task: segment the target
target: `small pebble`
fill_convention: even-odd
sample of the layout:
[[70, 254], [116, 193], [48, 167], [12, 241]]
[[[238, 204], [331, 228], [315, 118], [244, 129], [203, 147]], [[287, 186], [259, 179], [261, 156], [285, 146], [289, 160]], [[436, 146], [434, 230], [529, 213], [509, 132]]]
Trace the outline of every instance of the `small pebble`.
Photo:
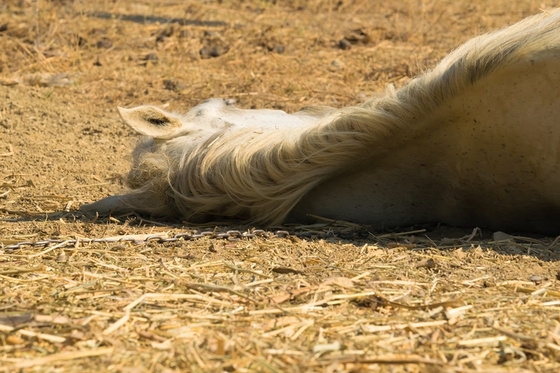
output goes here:
[[143, 60], [148, 61], [157, 61], [159, 59], [156, 53], [150, 53], [145, 56], [144, 56]]
[[492, 237], [494, 242], [501, 241], [509, 241], [514, 242], [514, 241], [513, 237], [503, 232], [499, 231], [496, 232], [492, 234], [494, 235]]
[[347, 50], [351, 48], [351, 43], [346, 39], [344, 38], [339, 41], [338, 46], [340, 49]]
[[113, 45], [112, 41], [106, 38], [102, 38], [96, 43], [96, 47], [99, 48], [107, 49], [112, 47]]
[[332, 60], [328, 67], [328, 70], [331, 71], [337, 71], [343, 68], [344, 67], [344, 63], [341, 61], [337, 59], [333, 60]]
[[224, 54], [228, 51], [228, 47], [216, 46], [206, 46], [201, 49], [199, 53], [200, 53], [200, 57], [204, 59], [218, 57]]
[[543, 280], [542, 277], [541, 277], [537, 275], [531, 275], [529, 278], [530, 281], [537, 285], [541, 284]]

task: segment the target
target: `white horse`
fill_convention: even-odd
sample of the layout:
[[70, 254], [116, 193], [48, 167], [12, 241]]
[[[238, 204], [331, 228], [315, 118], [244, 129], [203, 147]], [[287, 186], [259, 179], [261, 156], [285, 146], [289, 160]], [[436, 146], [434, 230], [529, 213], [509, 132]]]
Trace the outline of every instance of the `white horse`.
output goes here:
[[127, 194], [109, 197], [81, 208], [85, 211], [105, 214], [135, 212], [200, 221], [219, 217], [238, 218], [253, 224], [268, 225], [286, 222], [310, 222], [312, 215], [370, 225], [377, 228], [440, 222], [457, 226], [480, 226], [498, 230], [516, 230], [560, 234], [560, 9], [528, 18], [510, 27], [474, 38], [455, 50], [433, 69], [397, 90], [390, 86], [384, 95], [372, 99], [359, 106], [340, 109], [321, 107], [308, 108], [294, 114], [270, 110], [240, 110], [227, 101], [212, 98], [181, 116], [149, 106], [118, 110], [124, 122], [149, 138], [135, 149], [133, 166], [126, 180], [130, 189]]

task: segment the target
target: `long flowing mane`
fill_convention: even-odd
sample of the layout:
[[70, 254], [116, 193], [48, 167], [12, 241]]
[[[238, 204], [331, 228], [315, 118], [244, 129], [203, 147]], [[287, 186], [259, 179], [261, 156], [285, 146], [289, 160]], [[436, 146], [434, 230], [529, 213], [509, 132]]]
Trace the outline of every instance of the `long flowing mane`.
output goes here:
[[262, 224], [280, 224], [300, 199], [318, 185], [349, 169], [357, 167], [357, 160], [372, 160], [405, 141], [410, 135], [430, 126], [436, 112], [445, 106], [446, 101], [457, 97], [468, 87], [478, 84], [493, 74], [523, 61], [528, 61], [541, 52], [560, 51], [560, 10], [529, 17], [513, 26], [474, 38], [452, 52], [432, 70], [412, 80], [398, 91], [390, 85], [383, 96], [373, 98], [361, 105], [338, 110], [313, 124], [297, 129], [280, 129], [257, 133], [251, 128], [235, 130], [224, 129], [195, 148], [186, 150], [178, 157], [171, 156], [164, 151], [153, 152], [138, 150], [128, 182], [134, 196], [128, 201], [144, 210], [166, 215], [179, 214], [194, 221], [212, 216], [238, 217]]

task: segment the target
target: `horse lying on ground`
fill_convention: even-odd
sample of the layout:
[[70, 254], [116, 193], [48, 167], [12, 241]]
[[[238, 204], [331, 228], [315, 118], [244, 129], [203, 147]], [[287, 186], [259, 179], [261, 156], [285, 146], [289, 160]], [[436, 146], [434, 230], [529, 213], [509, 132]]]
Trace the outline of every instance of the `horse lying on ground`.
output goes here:
[[149, 106], [118, 110], [125, 123], [149, 138], [137, 147], [127, 183], [131, 190], [127, 194], [109, 197], [82, 207], [83, 211], [103, 214], [137, 212], [198, 222], [223, 217], [241, 219], [252, 224], [274, 225], [286, 222], [310, 222], [312, 215], [370, 225], [375, 229], [438, 222], [456, 226], [479, 226], [497, 230], [515, 230], [560, 234], [560, 9], [528, 18], [510, 27], [474, 38], [451, 53], [432, 70], [396, 90], [390, 86], [383, 96], [373, 98], [359, 106], [340, 109], [312, 107], [293, 114], [272, 110], [240, 110], [228, 101], [212, 98], [181, 116]]

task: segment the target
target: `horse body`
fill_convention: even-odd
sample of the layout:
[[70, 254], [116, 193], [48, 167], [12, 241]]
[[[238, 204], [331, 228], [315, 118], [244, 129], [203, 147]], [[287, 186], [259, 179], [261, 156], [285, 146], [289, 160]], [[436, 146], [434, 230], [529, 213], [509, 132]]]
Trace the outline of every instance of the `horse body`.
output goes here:
[[560, 232], [560, 179], [556, 176], [560, 165], [560, 95], [555, 93], [560, 84], [560, 51], [554, 50], [527, 61], [522, 61], [480, 81], [440, 107], [425, 123], [419, 123], [409, 131], [384, 144], [384, 150], [317, 187], [307, 194], [290, 213], [288, 220], [306, 222], [306, 213], [371, 225], [376, 228], [438, 222], [459, 226], [480, 226], [497, 229], [542, 232]]
[[535, 16], [508, 28], [475, 38], [453, 52], [433, 70], [415, 79], [400, 90], [389, 89], [385, 96], [372, 99], [360, 106], [336, 110], [328, 108], [308, 109], [292, 114], [277, 111], [239, 110], [227, 102], [212, 100], [195, 108], [182, 117], [150, 107], [120, 110], [123, 120], [137, 131], [153, 138], [137, 148], [128, 181], [132, 189], [127, 195], [108, 197], [82, 209], [103, 213], [137, 211], [202, 221], [216, 216], [234, 217], [263, 224], [310, 221], [312, 215], [372, 225], [376, 228], [440, 222], [458, 226], [479, 226], [503, 230], [519, 230], [549, 233], [560, 233], [560, 178], [556, 175], [560, 165], [560, 10]]

